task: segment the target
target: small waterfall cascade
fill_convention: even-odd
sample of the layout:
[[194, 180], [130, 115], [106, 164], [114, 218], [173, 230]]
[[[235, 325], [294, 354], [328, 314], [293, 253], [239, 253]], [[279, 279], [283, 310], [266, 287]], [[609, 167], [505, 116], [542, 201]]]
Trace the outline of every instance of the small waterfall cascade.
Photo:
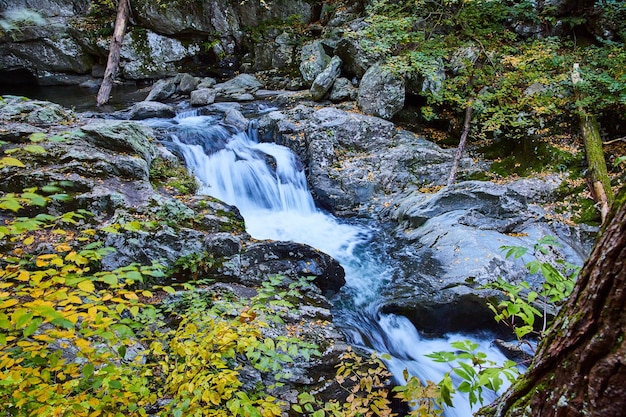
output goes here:
[[[247, 230], [254, 238], [292, 241], [307, 244], [327, 253], [339, 261], [346, 271], [346, 284], [339, 300], [334, 300], [336, 321], [353, 345], [392, 356], [386, 363], [398, 383], [404, 383], [403, 374], [405, 369], [424, 380], [439, 381], [450, 368], [447, 364], [436, 363], [423, 355], [436, 351], [452, 350], [449, 341], [469, 338], [464, 336], [453, 335], [446, 339], [424, 339], [406, 317], [380, 313], [378, 296], [380, 288], [387, 283], [400, 266], [391, 264], [379, 237], [382, 232], [372, 225], [349, 224], [317, 209], [307, 186], [304, 168], [296, 156], [287, 148], [271, 143], [259, 143], [254, 128], [249, 132], [235, 132], [233, 128], [222, 124], [219, 116], [199, 116], [191, 111], [170, 119], [150, 120], [148, 124], [169, 131], [171, 141], [165, 145], [184, 157], [189, 170], [198, 177], [202, 185], [201, 192], [238, 207], [245, 220]], [[446, 409], [444, 414], [449, 417], [468, 417], [473, 413], [467, 400], [463, 401], [457, 393], [454, 408]], [[474, 340], [479, 343], [482, 351], [489, 353], [492, 360], [502, 362], [505, 357], [486, 341]]]

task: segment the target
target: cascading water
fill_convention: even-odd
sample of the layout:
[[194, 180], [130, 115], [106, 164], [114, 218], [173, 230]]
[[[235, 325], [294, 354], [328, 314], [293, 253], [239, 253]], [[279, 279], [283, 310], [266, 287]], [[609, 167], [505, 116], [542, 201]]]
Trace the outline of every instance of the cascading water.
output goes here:
[[[399, 383], [404, 383], [403, 370], [424, 379], [439, 381], [449, 369], [447, 365], [433, 362], [423, 355], [434, 351], [451, 350], [448, 339], [423, 339], [407, 318], [389, 314], [382, 314], [379, 310], [378, 290], [389, 281], [399, 267], [390, 263], [378, 236], [382, 232], [374, 227], [343, 222], [316, 208], [307, 186], [302, 164], [289, 149], [275, 144], [257, 142], [255, 133], [237, 133], [231, 128], [222, 124], [219, 116], [199, 116], [189, 112], [168, 120], [153, 120], [149, 122], [152, 126], [166, 129], [170, 134], [171, 141], [167, 145], [183, 156], [189, 169], [197, 176], [203, 185], [200, 191], [238, 207], [245, 220], [248, 233], [255, 238], [291, 241], [308, 244], [331, 255], [341, 263], [346, 273], [346, 284], [339, 298], [335, 300], [337, 324], [342, 328], [351, 344], [392, 356], [385, 362]], [[446, 416], [466, 417], [472, 414], [469, 403], [455, 399], [455, 407], [446, 410]], [[504, 361], [503, 355], [487, 343], [478, 341], [483, 352], [489, 352], [492, 360]]]

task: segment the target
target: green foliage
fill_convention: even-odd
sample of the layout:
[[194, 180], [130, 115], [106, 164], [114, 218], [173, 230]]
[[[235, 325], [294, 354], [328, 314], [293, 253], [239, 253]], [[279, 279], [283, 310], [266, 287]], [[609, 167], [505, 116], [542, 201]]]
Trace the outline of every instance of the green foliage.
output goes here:
[[483, 404], [483, 390], [487, 389], [496, 392], [500, 389], [505, 379], [512, 383], [519, 374], [515, 362], [508, 360], [501, 366], [487, 359], [487, 355], [483, 352], [477, 351], [478, 344], [465, 340], [450, 343], [456, 351], [452, 352], [441, 351], [426, 355], [436, 362], [454, 364], [451, 371], [445, 374], [443, 379], [439, 384], [441, 398], [446, 405], [453, 406], [452, 395], [454, 391], [451, 373], [460, 378], [462, 382], [457, 386], [456, 391], [467, 393], [472, 406], [478, 403]]
[[[549, 28], [557, 23], [576, 27], [586, 24], [587, 15], [562, 16], [550, 5], [542, 6], [533, 1], [510, 2], [447, 0], [440, 1], [416, 0], [401, 2], [378, 0], [368, 6], [367, 26], [352, 36], [362, 39], [361, 46], [369, 53], [384, 60], [390, 69], [405, 75], [410, 85], [416, 81], [419, 87], [424, 79], [431, 86], [423, 91], [418, 87], [410, 87], [414, 94], [421, 94], [427, 102], [420, 110], [426, 122], [454, 112], [460, 116], [468, 105], [473, 106], [472, 138], [477, 139], [505, 138], [517, 140], [532, 136], [543, 137], [577, 130], [576, 108], [581, 104], [592, 114], [623, 115], [626, 108], [626, 58], [623, 36], [620, 41], [600, 41], [595, 44], [576, 43], [565, 38], [526, 36], [514, 27]], [[593, 9], [594, 18], [606, 19], [626, 13], [622, 4], [614, 2], [598, 2]], [[585, 84], [583, 103], [577, 103], [572, 90], [570, 75], [574, 63], [579, 63]], [[624, 34], [624, 23], [615, 23], [619, 33]]]
[[[501, 301], [498, 305], [490, 304], [489, 308], [494, 312], [496, 321], [505, 323], [510, 326], [520, 340], [526, 336], [532, 334], [542, 337], [547, 329], [548, 321], [548, 315], [564, 300], [570, 295], [580, 268], [567, 262], [559, 256], [554, 256], [554, 248], [558, 246], [556, 239], [550, 236], [545, 236], [534, 245], [533, 252], [535, 259], [526, 264], [529, 273], [535, 275], [540, 273], [543, 278], [540, 289], [533, 289], [528, 282], [524, 281], [517, 284], [512, 284], [500, 279], [486, 286], [486, 288], [496, 289], [504, 293], [508, 299]], [[509, 246], [502, 246], [507, 258], [519, 259], [529, 251], [527, 247]], [[535, 318], [542, 319], [540, 330], [536, 331]]]

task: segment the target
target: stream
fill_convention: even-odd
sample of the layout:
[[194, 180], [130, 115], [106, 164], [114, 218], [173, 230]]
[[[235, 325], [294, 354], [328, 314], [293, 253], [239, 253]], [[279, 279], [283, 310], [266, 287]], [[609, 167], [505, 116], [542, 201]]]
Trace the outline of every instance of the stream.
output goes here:
[[[436, 339], [422, 337], [406, 317], [380, 313], [379, 292], [401, 268], [387, 253], [390, 237], [377, 225], [367, 221], [339, 219], [317, 208], [308, 189], [303, 165], [289, 148], [271, 143], [259, 143], [254, 130], [236, 133], [232, 128], [221, 123], [222, 115], [199, 115], [191, 111], [183, 113], [172, 119], [153, 119], [146, 121], [150, 126], [168, 131], [170, 139], [165, 145], [184, 157], [188, 168], [202, 182], [200, 193], [207, 194], [238, 207], [245, 220], [248, 233], [255, 238], [298, 242], [310, 245], [332, 256], [339, 261], [345, 270], [346, 285], [333, 300], [335, 322], [342, 330], [350, 343], [363, 349], [389, 355], [385, 362], [397, 383], [404, 383], [404, 369], [423, 380], [439, 381], [450, 368], [448, 364], [436, 363], [424, 355], [435, 351], [451, 351], [450, 341], [471, 339], [480, 345], [479, 350], [488, 354], [491, 360], [501, 363], [505, 358], [502, 353], [490, 344], [490, 339], [464, 335], [451, 335]], [[457, 393], [454, 397], [454, 408], [446, 408], [445, 415], [449, 417], [467, 417], [473, 413], [468, 400]], [[486, 404], [494, 399], [485, 395]]]

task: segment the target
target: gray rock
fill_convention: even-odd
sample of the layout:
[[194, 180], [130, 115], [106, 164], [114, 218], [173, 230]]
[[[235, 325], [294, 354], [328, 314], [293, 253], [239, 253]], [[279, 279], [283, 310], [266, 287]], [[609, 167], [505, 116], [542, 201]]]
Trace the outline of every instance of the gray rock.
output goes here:
[[[486, 306], [486, 298], [494, 293], [479, 288], [499, 277], [509, 282], [528, 281], [534, 286], [540, 286], [539, 277], [528, 274], [525, 264], [532, 259], [530, 253], [519, 259], [506, 258], [502, 246], [522, 246], [531, 248], [544, 235], [555, 236], [562, 246], [559, 250], [567, 261], [581, 266], [591, 246], [593, 235], [552, 221], [529, 197], [538, 195], [532, 192], [525, 195], [515, 191], [528, 189], [529, 185], [515, 183], [502, 185], [488, 182], [471, 181], [459, 183], [433, 194], [412, 191], [392, 202], [392, 218], [399, 222], [395, 232], [399, 247], [394, 256], [405, 265], [405, 274], [394, 277], [382, 296], [388, 300], [388, 311], [407, 315], [420, 329], [430, 332], [442, 332], [493, 326], [492, 315]], [[533, 181], [531, 188], [541, 188]]]
[[85, 135], [85, 139], [99, 146], [116, 151], [123, 152], [131, 152], [141, 157], [150, 165], [152, 161], [158, 153], [156, 147], [151, 140], [153, 134], [149, 128], [134, 122], [109, 120], [90, 124], [82, 127], [81, 130]]
[[[360, 43], [360, 39], [358, 37], [348, 37], [341, 39], [338, 43], [334, 53], [342, 59], [344, 72], [351, 76], [355, 76], [360, 79], [362, 78], [368, 69], [383, 59], [383, 56], [363, 48]], [[354, 28], [358, 30], [358, 25]]]
[[336, 79], [331, 90], [329, 97], [331, 101], [336, 103], [338, 102], [352, 100], [356, 99], [358, 94], [358, 90], [353, 85], [351, 81], [346, 78], [341, 77]]
[[68, 123], [72, 121], [73, 117], [72, 112], [57, 104], [43, 101], [31, 100], [16, 96], [4, 96], [4, 100], [0, 100], [0, 120], [7, 122], [15, 122], [27, 124], [40, 127], [46, 127], [55, 124]]
[[247, 74], [241, 74], [230, 80], [223, 83], [217, 84], [213, 87], [216, 92], [216, 98], [220, 101], [250, 101], [254, 99], [253, 93], [260, 89], [263, 85], [253, 75]]
[[247, 130], [250, 122], [239, 110], [232, 108], [226, 111], [225, 116], [224, 122], [229, 125], [235, 127], [237, 131], [241, 132]]
[[[145, 29], [135, 28], [125, 35], [120, 53], [120, 68], [124, 77], [128, 79], [147, 79], [160, 78], [176, 75], [181, 68], [179, 62], [186, 58], [195, 56], [200, 50], [200, 43], [184, 43], [176, 39], [170, 38]], [[108, 42], [104, 41], [99, 44], [103, 51], [108, 51]]]
[[367, 114], [378, 116], [386, 119], [390, 119], [404, 107], [405, 95], [405, 82], [402, 76], [393, 74], [390, 70], [385, 68], [381, 65], [375, 65], [367, 70], [360, 83], [358, 94], [358, 104], [360, 109]]
[[214, 103], [216, 96], [216, 90], [209, 88], [200, 88], [195, 90], [190, 93], [190, 102], [192, 106], [203, 106], [208, 105]]
[[252, 69], [256, 71], [269, 70], [279, 71], [283, 72], [293, 66], [294, 64], [298, 42], [296, 35], [286, 31], [270, 30], [263, 35], [263, 39], [255, 44], [253, 58], [253, 62], [251, 63]]
[[174, 117], [176, 113], [173, 107], [166, 104], [153, 101], [144, 101], [133, 104], [129, 112], [128, 118], [132, 120], [141, 120], [151, 118], [169, 118]]
[[181, 75], [180, 80], [177, 91], [182, 94], [189, 95], [193, 91], [199, 86], [200, 82], [197, 78], [189, 74], [186, 73]]
[[168, 99], [176, 93], [177, 89], [175, 78], [159, 79], [152, 87], [150, 92], [144, 101], [164, 101]]
[[300, 72], [305, 83], [310, 85], [315, 79], [328, 65], [331, 59], [326, 53], [321, 40], [317, 40], [304, 44], [301, 53], [301, 62], [299, 66]]
[[340, 58], [336, 56], [334, 56], [326, 68], [319, 74], [317, 76], [313, 82], [310, 90], [313, 100], [318, 101], [322, 99], [330, 89], [335, 81], [339, 76], [341, 72], [341, 66], [342, 62]]
[[[61, 15], [40, 17], [27, 25], [17, 19], [15, 24], [20, 30], [14, 30], [4, 38], [12, 40], [0, 43], [0, 67], [4, 70], [27, 70], [41, 84], [53, 85], [63, 84], [61, 75], [81, 75], [89, 73], [93, 64], [93, 55], [84, 47], [79, 35], [73, 27], [72, 19], [66, 15], [70, 10], [74, 9], [80, 13], [81, 9], [76, 6], [51, 1], [47, 4], [53, 9], [49, 11], [43, 10], [38, 5], [31, 10], [38, 10], [45, 15], [52, 14], [56, 9]], [[17, 4], [11, 4], [4, 14], [7, 20], [11, 14], [27, 13], [26, 9], [19, 9], [19, 3], [23, 3], [18, 0]], [[85, 80], [84, 78], [74, 79], [76, 85]]]
[[197, 87], [195, 87], [199, 89], [202, 88], [210, 88], [214, 87], [217, 83], [217, 82], [214, 78], [208, 77], [206, 77], [201, 79]]

